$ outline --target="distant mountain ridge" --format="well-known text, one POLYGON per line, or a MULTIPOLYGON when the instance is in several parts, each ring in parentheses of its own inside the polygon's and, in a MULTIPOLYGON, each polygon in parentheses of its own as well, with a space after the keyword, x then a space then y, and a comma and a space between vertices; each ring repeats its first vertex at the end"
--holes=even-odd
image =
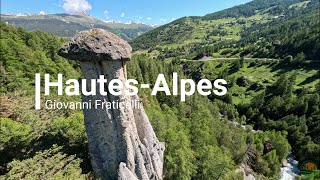
POLYGON ((66 14, 1 14, 1 20, 9 24, 25 28, 32 31, 35 30, 42 30, 53 33, 55 35, 63 37, 69 37, 73 36, 76 32, 93 28, 100 28, 105 29, 114 33, 120 36, 125 40, 129 40, 137 36, 154 28, 154 26, 141 23, 129 22, 131 23, 113 22, 103 21, 95 18, 84 12, 79 13, 74 15, 66 14))

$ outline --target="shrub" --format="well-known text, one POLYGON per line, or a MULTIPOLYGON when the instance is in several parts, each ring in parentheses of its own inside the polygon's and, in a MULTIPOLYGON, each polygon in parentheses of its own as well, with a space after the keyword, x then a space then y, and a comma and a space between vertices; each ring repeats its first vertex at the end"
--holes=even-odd
POLYGON ((17 160, 12 161, 9 165, 10 171, 5 175, 5 179, 11 180, 16 179, 86 179, 87 175, 83 175, 81 170, 80 165, 81 160, 76 158, 73 156, 68 156, 60 152, 59 151, 63 148, 55 145, 49 149, 42 152, 38 152, 33 158, 27 159, 21 161, 17 160))

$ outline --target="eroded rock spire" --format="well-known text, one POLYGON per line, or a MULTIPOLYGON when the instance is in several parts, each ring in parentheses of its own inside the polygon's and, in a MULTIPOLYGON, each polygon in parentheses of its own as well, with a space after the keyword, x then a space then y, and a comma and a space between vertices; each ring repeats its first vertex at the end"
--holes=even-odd
MULTIPOLYGON (((123 180, 142 179, 142 180, 153 179, 157 180, 162 179, 163 169, 163 160, 164 144, 158 141, 147 116, 143 108, 137 109, 112 109, 92 108, 90 109, 84 109, 85 125, 89 143, 89 150, 93 169, 97 178, 104 179, 119 179, 123 180)), ((118 79, 123 82, 127 80, 126 62, 130 60, 132 50, 129 44, 117 36, 107 31, 100 29, 91 29, 91 30, 79 32, 63 47, 59 50, 58 54, 68 59, 79 60, 82 71, 87 81, 87 89, 91 89, 91 79, 98 79, 100 75, 104 75, 105 79, 109 82, 113 79, 118 79)), ((125 96, 127 95, 114 96, 109 93, 106 97, 99 94, 92 96, 81 96, 84 102, 100 100, 103 102, 110 102, 114 101, 123 102, 130 102, 133 100, 139 100, 138 96, 125 96)), ((96 88, 96 92, 99 92, 99 83, 96 88)))

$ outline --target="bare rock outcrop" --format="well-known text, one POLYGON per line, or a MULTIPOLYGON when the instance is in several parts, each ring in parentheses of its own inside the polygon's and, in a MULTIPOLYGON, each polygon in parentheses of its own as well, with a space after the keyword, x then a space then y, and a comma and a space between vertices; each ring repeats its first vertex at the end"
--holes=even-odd
POLYGON ((95 28, 97 29, 93 29, 79 32, 74 37, 69 40, 68 44, 60 49, 58 53, 62 56, 66 58, 81 61, 90 61, 88 62, 97 61, 106 61, 110 60, 121 61, 130 60, 131 56, 132 49, 128 43, 122 39, 115 35, 105 30, 95 28))
MULTIPOLYGON (((85 124, 88 137, 91 161, 96 177, 102 179, 114 179, 129 180, 140 179, 144 180, 151 179, 157 180, 162 179, 163 169, 163 160, 164 144, 158 141, 147 116, 143 109, 144 108, 136 109, 125 108, 121 109, 112 109, 92 108, 83 110, 85 118, 85 124)), ((118 79, 123 82, 127 80, 126 62, 130 60, 132 50, 129 44, 115 35, 102 29, 91 29, 91 30, 79 32, 63 47, 59 50, 58 54, 66 58, 79 61, 84 75, 87 80, 87 89, 91 90, 91 79, 99 79, 99 75, 104 75, 105 79, 109 82, 113 79, 118 79)), ((97 96, 82 96, 82 100, 86 102, 90 100, 93 102, 96 100, 102 100, 102 102, 130 102, 133 100, 139 100, 138 96, 127 96, 125 95, 115 96, 109 93, 105 97, 98 93, 100 88, 98 83, 96 87, 97 96)), ((107 87, 101 87, 107 90, 107 87)))

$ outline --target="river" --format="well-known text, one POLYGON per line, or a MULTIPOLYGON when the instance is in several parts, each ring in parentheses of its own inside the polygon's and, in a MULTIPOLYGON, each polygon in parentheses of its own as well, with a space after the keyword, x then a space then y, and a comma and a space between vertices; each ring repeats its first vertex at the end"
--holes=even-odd
POLYGON ((282 167, 281 169, 281 173, 282 175, 281 180, 294 180, 297 178, 295 178, 300 172, 298 165, 298 161, 294 160, 292 156, 289 156, 287 160, 287 167, 282 167))

